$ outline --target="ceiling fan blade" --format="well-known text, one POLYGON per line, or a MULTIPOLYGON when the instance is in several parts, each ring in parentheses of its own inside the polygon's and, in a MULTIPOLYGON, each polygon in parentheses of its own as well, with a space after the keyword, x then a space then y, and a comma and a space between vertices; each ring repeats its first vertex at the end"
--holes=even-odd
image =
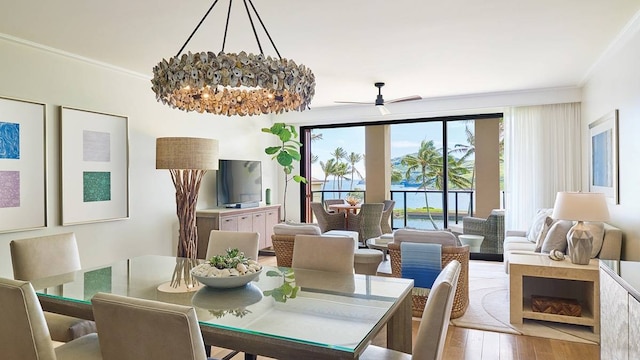
POLYGON ((376 105, 376 107, 379 111, 381 115, 389 115, 392 113, 383 105, 376 105))
POLYGON ((373 105, 373 103, 371 102, 365 102, 347 101, 334 101, 334 103, 349 104, 358 104, 373 105))
POLYGON ((409 101, 420 100, 422 99, 422 97, 418 95, 411 95, 413 96, 404 97, 386 101, 386 103, 393 103, 409 101))

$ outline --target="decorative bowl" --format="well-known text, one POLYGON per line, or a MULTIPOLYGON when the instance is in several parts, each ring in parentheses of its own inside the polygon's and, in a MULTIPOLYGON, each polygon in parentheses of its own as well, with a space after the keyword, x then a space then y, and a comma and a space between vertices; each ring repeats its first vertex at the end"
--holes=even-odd
POLYGON ((262 271, 262 268, 258 271, 253 273, 248 273, 243 275, 222 277, 217 277, 201 276, 191 273, 199 282, 209 287, 216 288, 235 288, 244 286, 250 282, 258 277, 262 271))

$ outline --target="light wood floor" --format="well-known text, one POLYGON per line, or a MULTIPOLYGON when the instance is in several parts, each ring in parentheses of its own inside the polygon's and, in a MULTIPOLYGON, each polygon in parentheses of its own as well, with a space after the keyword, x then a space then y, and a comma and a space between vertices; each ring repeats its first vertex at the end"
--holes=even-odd
MULTIPOLYGON (((462 328, 450 326, 447 335, 445 347, 444 359, 449 360, 463 359, 468 360, 582 360, 599 360, 599 346, 537 337, 516 335, 486 331, 462 328)), ((215 358, 220 358, 227 354, 228 350, 213 348, 211 356, 215 358)), ((262 264, 275 265, 275 257, 261 256, 259 260, 262 264)), ((414 318, 413 325, 413 335, 415 339, 420 319, 414 318)), ((384 346, 384 334, 380 334, 373 343, 384 346)), ((244 354, 237 354, 232 360, 244 360, 244 354)), ((259 356, 258 360, 265 360, 270 358, 259 356)))

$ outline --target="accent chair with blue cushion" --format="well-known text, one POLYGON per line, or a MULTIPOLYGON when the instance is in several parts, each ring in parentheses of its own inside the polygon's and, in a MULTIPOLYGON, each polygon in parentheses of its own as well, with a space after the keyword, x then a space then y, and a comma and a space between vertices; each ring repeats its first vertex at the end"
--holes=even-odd
MULTIPOLYGON (((461 264, 461 271, 457 285, 451 318, 458 318, 464 314, 469 304, 469 286, 468 282, 469 272, 469 246, 465 245, 461 246, 457 238, 452 232, 444 230, 427 230, 399 229, 394 232, 394 241, 388 244, 389 254, 391 261, 392 276, 397 277, 403 277, 402 268, 403 270, 401 245, 403 242, 441 244, 441 266, 446 267, 451 261, 456 260, 461 264)), ((430 292, 418 289, 412 293, 412 305, 413 316, 418 317, 422 316, 430 292)))

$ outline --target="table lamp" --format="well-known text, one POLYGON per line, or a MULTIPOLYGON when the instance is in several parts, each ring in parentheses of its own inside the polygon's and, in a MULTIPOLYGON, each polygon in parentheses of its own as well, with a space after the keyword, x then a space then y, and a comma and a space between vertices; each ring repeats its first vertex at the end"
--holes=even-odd
POLYGON ((589 264, 591 257, 593 237, 588 228, 584 225, 584 221, 607 221, 609 217, 608 207, 603 193, 563 192, 558 192, 556 198, 552 218, 557 219, 577 221, 577 223, 569 232, 567 236, 569 256, 572 263, 584 265, 589 264))
MULTIPOLYGON (((156 169, 169 169, 176 191, 177 216, 179 221, 179 235, 177 253, 178 257, 186 258, 194 262, 197 255, 197 246, 198 242, 196 224, 196 205, 201 181, 207 170, 218 170, 218 141, 214 139, 183 137, 165 137, 156 139, 156 169)), ((172 287, 180 284, 183 275, 188 286, 192 285, 190 275, 186 271, 189 267, 184 264, 176 267, 172 281, 172 287), (182 266, 182 272, 177 268, 182 266)))

